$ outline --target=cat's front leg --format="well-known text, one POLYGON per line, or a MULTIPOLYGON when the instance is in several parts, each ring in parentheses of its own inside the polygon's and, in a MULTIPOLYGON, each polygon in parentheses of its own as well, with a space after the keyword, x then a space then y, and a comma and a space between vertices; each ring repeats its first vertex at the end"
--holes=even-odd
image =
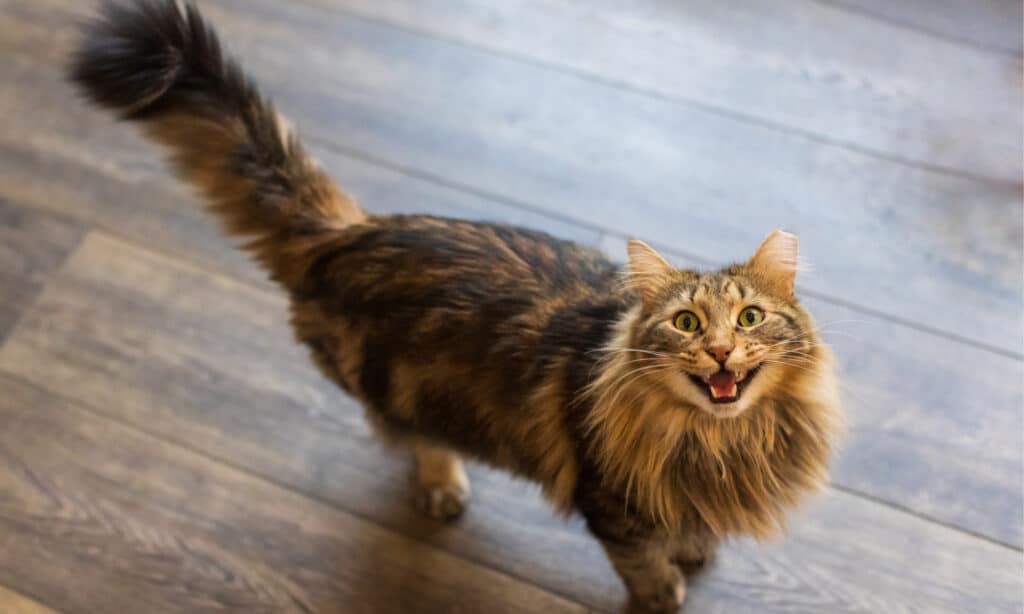
POLYGON ((670 559, 682 572, 686 576, 691 576, 702 572, 708 568, 714 560, 719 541, 713 534, 705 530, 695 530, 682 536, 674 538, 670 546, 670 559))
POLYGON ((601 542, 612 564, 628 588, 633 605, 643 610, 651 612, 675 612, 682 604, 685 598, 686 582, 680 567, 673 563, 665 540, 651 536, 643 538, 632 538, 624 540, 616 538, 602 538, 601 542))

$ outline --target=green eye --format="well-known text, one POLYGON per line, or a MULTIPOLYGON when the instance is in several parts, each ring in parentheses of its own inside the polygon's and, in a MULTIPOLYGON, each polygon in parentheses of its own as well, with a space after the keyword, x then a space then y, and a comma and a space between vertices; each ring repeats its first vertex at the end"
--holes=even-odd
POLYGON ((674 320, 674 326, 678 329, 684 332, 694 332, 698 330, 700 325, 700 322, 696 314, 691 311, 682 311, 677 314, 674 320))
POLYGON ((751 306, 744 309, 739 316, 738 322, 741 327, 752 327, 763 322, 765 316, 764 311, 759 308, 751 306))

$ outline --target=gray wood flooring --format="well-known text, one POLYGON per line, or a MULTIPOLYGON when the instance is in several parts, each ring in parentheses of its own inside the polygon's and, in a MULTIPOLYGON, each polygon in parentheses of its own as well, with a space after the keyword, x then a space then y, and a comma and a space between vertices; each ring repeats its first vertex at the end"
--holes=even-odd
MULTIPOLYGON (((799 279, 800 291, 838 352, 850 425, 828 491, 791 519, 788 537, 774 544, 735 542, 690 590, 687 612, 1021 612, 1022 604, 1024 377, 1021 4, 1013 1, 750 0, 206 0, 200 4, 230 47, 294 123, 325 166, 372 212, 421 212, 523 224, 602 248, 621 260, 628 236, 646 239, 686 266, 706 267, 746 257, 775 226, 797 231, 814 270, 799 279)), ((90 4, 71 0, 2 0, 0 49, 0 612, 615 612, 623 606, 625 591, 578 519, 558 520, 531 486, 474 466, 474 500, 462 521, 446 528, 419 517, 409 505, 409 459, 374 442, 356 404, 317 375, 286 329, 286 301, 169 175, 157 151, 131 129, 85 107, 62 80, 61 69, 90 4)))

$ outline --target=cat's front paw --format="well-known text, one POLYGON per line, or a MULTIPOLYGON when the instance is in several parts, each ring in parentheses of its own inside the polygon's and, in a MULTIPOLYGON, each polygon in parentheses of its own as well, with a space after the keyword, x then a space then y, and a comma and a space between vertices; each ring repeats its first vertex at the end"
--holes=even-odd
POLYGON ((705 572, 713 562, 713 555, 710 554, 703 557, 695 558, 677 558, 673 559, 673 564, 675 564, 685 576, 693 576, 705 572))
POLYGON ((431 487, 420 486, 417 491, 415 502, 416 508, 429 517, 444 522, 450 522, 461 516, 467 506, 469 498, 469 491, 456 485, 447 485, 431 487))
POLYGON ((641 583, 633 588, 631 596, 631 610, 638 612, 665 613, 677 612, 685 600, 686 588, 685 578, 678 569, 672 568, 672 572, 666 577, 641 583))

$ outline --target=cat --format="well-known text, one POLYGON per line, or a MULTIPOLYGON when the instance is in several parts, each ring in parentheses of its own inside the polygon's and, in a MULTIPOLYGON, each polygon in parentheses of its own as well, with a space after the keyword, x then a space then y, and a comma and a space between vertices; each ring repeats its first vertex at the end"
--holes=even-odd
POLYGON ((235 61, 223 55, 217 36, 194 5, 167 0, 146 0, 130 6, 106 4, 87 30, 70 63, 69 77, 88 100, 142 126, 149 137, 166 147, 179 177, 196 188, 230 233, 250 238, 246 247, 290 296, 293 331, 324 375, 362 402, 374 430, 387 441, 412 448, 416 462, 417 505, 432 518, 451 521, 462 513, 471 492, 462 458, 474 459, 534 480, 559 512, 582 514, 638 606, 654 611, 674 611, 684 600, 687 576, 701 569, 725 537, 746 535, 764 539, 781 532, 785 512, 825 484, 831 451, 842 424, 832 354, 794 294, 798 246, 795 235, 772 231, 749 260, 714 271, 679 270, 643 241, 628 242, 628 263, 622 268, 595 250, 524 228, 419 215, 373 216, 337 188, 235 61))

